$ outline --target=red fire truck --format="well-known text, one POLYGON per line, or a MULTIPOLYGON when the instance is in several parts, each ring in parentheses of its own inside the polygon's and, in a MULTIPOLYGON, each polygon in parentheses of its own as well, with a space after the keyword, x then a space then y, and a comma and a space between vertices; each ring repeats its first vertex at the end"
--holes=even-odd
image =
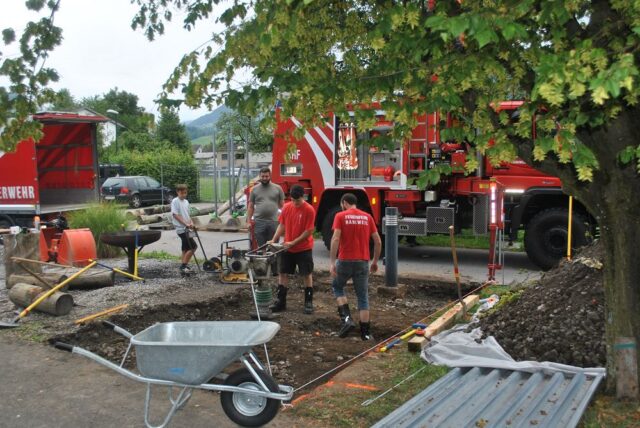
MULTIPOLYGON (((371 213, 383 233, 385 207, 397 207, 399 214, 399 235, 416 237, 448 232, 451 225, 458 232, 464 229, 472 229, 475 235, 490 235, 489 278, 493 277, 500 263, 502 237, 511 242, 517 238, 519 230, 525 229, 524 244, 529 258, 542 269, 549 269, 567 252, 568 198, 562 191, 560 180, 537 171, 520 160, 494 167, 485 157, 478 159, 479 167, 472 176, 464 173, 467 152, 465 144, 441 141, 441 126, 453 126, 451 116, 432 113, 420 115, 409 141, 397 142, 392 150, 379 150, 369 143, 373 136, 389 133, 394 124, 385 119, 384 111, 376 111, 376 126, 368 130, 359 129, 351 116, 343 119, 330 114, 325 125, 306 130, 302 139, 293 137, 295 129, 304 127, 295 117, 278 121, 274 137, 272 179, 287 191, 293 183, 303 185, 309 202, 316 208, 316 230, 321 232, 325 245, 329 248, 333 218, 339 210, 339 198, 348 191, 358 196, 359 207, 371 213), (442 177, 438 185, 423 190, 417 187, 413 179, 442 162, 450 165, 454 173, 442 177)), ((578 247, 587 243, 595 222, 582 205, 575 203, 572 222, 573 246, 578 247)), ((499 108, 515 111, 522 102, 504 102, 499 108)))
POLYGON ((50 216, 85 207, 89 203, 98 201, 99 194, 98 179, 98 159, 96 133, 96 124, 109 120, 101 116, 69 113, 45 112, 33 115, 32 119, 42 123, 44 136, 37 144, 32 140, 21 141, 14 152, 0 152, 0 228, 16 225, 32 227, 34 216, 42 216, 43 221, 50 216))

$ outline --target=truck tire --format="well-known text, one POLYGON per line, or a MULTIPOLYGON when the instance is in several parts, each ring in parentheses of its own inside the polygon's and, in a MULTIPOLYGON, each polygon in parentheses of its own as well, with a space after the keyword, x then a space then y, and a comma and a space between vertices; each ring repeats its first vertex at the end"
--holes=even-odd
MULTIPOLYGON (((8 229, 12 226, 15 226, 15 223, 11 216, 5 215, 0 215, 0 229, 8 229)), ((1 234, 0 237, 0 245, 4 245, 3 238, 1 234)))
POLYGON ((341 207, 337 206, 330 209, 327 214, 323 219, 321 232, 323 241, 327 250, 330 250, 331 241, 333 233, 332 228, 334 219, 337 213, 341 211, 341 207))
POLYGON ((8 215, 1 214, 0 217, 0 229, 7 229, 11 227, 11 226, 15 226, 15 223, 13 219, 8 215))
MULTIPOLYGON (((555 266, 562 257, 566 255, 568 233, 567 229, 568 217, 568 210, 564 208, 550 208, 535 215, 527 224, 524 240, 525 249, 529 259, 543 270, 548 270, 555 266)), ((590 227, 583 215, 574 212, 572 222, 573 249, 586 245, 591 241, 590 227)))
MULTIPOLYGON (((277 399, 255 396, 250 394, 251 390, 258 391, 262 389, 247 368, 243 368, 231 374, 225 381, 224 384, 230 386, 235 386, 246 389, 248 393, 226 391, 222 392, 220 397, 222 407, 227 416, 235 423, 241 426, 250 427, 256 427, 265 425, 275 417, 279 409, 281 403, 277 399)), ((255 370, 268 389, 272 392, 279 392, 278 384, 267 374, 260 370, 255 370)))

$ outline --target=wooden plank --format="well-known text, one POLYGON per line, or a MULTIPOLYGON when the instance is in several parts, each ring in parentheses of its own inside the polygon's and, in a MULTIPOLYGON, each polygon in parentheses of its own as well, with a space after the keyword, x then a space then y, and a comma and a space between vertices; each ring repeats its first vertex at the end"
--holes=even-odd
POLYGON ((427 338, 423 336, 413 336, 408 342, 408 351, 413 352, 420 352, 427 342, 427 338))
MULTIPOLYGON (((432 323, 428 325, 425 331, 425 337, 429 338, 438 334, 451 326, 457 318, 463 315, 463 309, 461 303, 457 303, 432 323)), ((463 299, 466 308, 470 308, 479 302, 479 295, 470 295, 463 299)))
POLYGON ((19 262, 24 262, 37 264, 47 266, 51 266, 67 268, 74 268, 75 270, 75 267, 67 265, 59 264, 51 262, 43 262, 39 260, 27 259, 26 258, 11 256, 11 260, 19 262))
POLYGON ((102 311, 82 318, 74 321, 75 324, 82 324, 84 323, 92 320, 99 317, 117 312, 118 312, 125 309, 130 305, 127 304, 117 306, 102 311))

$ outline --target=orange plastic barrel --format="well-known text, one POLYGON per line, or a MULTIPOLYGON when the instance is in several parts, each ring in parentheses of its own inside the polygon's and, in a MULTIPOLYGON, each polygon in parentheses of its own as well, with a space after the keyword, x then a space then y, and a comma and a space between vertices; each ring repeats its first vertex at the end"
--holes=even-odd
POLYGON ((90 229, 84 229, 72 229, 64 230, 58 246, 58 252, 57 261, 61 264, 72 265, 78 267, 82 267, 89 264, 89 259, 97 259, 96 244, 90 229))

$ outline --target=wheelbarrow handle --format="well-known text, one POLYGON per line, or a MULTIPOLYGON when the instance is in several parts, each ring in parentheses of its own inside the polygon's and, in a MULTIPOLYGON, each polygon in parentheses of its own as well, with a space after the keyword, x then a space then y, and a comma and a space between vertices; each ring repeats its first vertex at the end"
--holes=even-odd
POLYGON ((103 320, 102 323, 103 327, 110 329, 119 334, 125 337, 129 338, 133 337, 133 334, 109 321, 103 320))
POLYGON ((55 342, 54 345, 55 348, 61 350, 69 352, 73 352, 74 347, 73 345, 62 342, 55 342))

